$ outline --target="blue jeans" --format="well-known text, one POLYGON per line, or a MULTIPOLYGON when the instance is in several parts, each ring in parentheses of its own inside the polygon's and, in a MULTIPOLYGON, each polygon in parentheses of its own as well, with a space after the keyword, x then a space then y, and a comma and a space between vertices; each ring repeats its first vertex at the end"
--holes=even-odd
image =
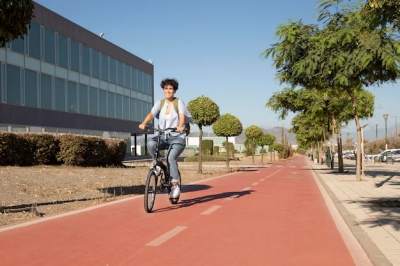
MULTIPOLYGON (((161 138, 160 143, 159 150, 165 150, 168 144, 170 147, 166 156, 168 159, 168 166, 172 183, 178 182, 178 166, 177 159, 184 149, 186 145, 184 138, 178 137, 171 137, 171 136, 166 139, 164 134, 161 138)), ((157 137, 154 137, 147 142, 147 147, 150 154, 153 159, 155 158, 155 150, 157 142, 157 137)))

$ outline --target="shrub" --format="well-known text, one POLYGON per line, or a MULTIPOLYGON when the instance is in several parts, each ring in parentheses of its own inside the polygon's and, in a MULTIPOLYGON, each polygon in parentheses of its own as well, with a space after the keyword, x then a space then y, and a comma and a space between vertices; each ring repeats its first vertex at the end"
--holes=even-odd
POLYGON ((106 165, 121 165, 123 160, 124 160, 126 151, 126 143, 124 140, 116 139, 111 139, 109 138, 104 140, 107 145, 108 149, 106 160, 106 165))
POLYGON ((11 165, 26 166, 34 164, 34 158, 33 143, 26 138, 23 133, 0 132, 0 165, 11 165))
POLYGON ((60 136, 60 150, 57 156, 57 160, 67 165, 84 166, 85 164, 85 155, 88 149, 89 143, 88 139, 81 135, 64 134, 60 136))
POLYGON ((213 140, 202 140, 202 155, 213 155, 213 140))
POLYGON ((56 134, 42 133, 29 133, 25 136, 33 143, 34 160, 34 164, 38 164, 51 165, 58 164, 57 157, 56 157, 60 149, 59 146, 59 138, 56 134))
POLYGON ((86 150, 85 159, 86 160, 85 165, 88 166, 105 166, 107 163, 108 146, 107 146, 106 142, 103 138, 97 137, 86 136, 86 138, 88 142, 88 149, 86 150))

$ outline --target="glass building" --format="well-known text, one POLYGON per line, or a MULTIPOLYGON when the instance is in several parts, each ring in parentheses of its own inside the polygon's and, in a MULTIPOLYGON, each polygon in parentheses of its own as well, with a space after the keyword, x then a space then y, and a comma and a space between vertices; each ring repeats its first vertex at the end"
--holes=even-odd
POLYGON ((130 153, 131 137, 140 134, 137 127, 150 110, 154 102, 153 88, 154 72, 152 64, 134 55, 76 24, 40 5, 35 3, 34 17, 27 34, 23 39, 19 38, 7 44, 5 48, 0 48, 0 131, 19 132, 51 132, 81 134, 126 139, 127 143, 127 153, 130 153))

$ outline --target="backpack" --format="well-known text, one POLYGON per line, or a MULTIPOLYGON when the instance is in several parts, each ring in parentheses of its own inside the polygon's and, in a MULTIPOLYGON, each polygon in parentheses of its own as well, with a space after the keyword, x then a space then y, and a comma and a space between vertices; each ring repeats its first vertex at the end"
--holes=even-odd
MULTIPOLYGON (((178 102, 179 98, 174 98, 173 103, 174 108, 177 114, 179 115, 178 104, 178 102)), ((190 133, 190 123, 185 123, 185 129, 186 135, 187 137, 190 133)), ((162 99, 160 102, 160 110, 161 110, 165 102, 165 99, 162 99)))

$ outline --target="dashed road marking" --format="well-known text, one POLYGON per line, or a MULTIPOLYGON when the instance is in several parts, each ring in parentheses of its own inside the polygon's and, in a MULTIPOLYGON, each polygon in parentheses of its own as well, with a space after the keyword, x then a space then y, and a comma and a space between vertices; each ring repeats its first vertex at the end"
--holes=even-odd
POLYGON ((208 215, 212 213, 221 207, 222 206, 215 205, 217 206, 214 206, 205 211, 200 214, 204 215, 208 215))
POLYGON ((250 190, 250 187, 245 187, 247 188, 242 189, 242 191, 246 191, 250 190))
POLYGON ((259 183, 260 182, 256 182, 251 185, 255 186, 259 184, 259 183))
POLYGON ((266 179, 262 178, 264 179, 260 179, 260 182, 264 181, 266 179))
POLYGON ((178 234, 187 228, 187 226, 178 226, 173 229, 157 238, 150 242, 145 245, 147 246, 158 246, 162 244, 178 234))

